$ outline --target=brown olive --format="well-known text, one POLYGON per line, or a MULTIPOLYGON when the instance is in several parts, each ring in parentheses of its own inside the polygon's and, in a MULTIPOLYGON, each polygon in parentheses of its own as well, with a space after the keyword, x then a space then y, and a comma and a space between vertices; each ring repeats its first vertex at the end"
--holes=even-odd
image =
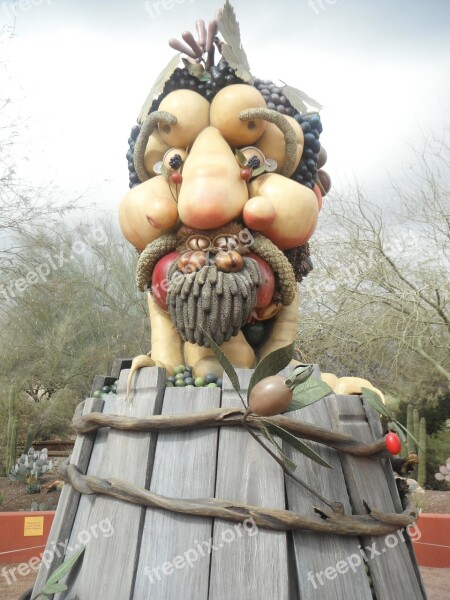
POLYGON ((236 272, 241 271, 244 265, 244 261, 242 257, 238 252, 234 251, 227 252, 220 252, 216 255, 215 259, 215 263, 218 270, 226 272, 236 272))
POLYGON ((249 407, 254 414, 261 416, 273 416, 281 413, 288 407, 292 400, 293 392, 285 383, 285 378, 279 375, 267 377, 258 382, 251 390, 249 398, 249 407))
POLYGON ((205 253, 201 251, 188 251, 183 254, 179 259, 177 265, 180 270, 186 273, 191 273, 199 270, 206 265, 207 261, 207 257, 205 253))
POLYGON ((210 243, 208 238, 200 236, 194 236, 196 237, 191 237, 188 241, 186 245, 192 250, 204 250, 209 247, 210 243))

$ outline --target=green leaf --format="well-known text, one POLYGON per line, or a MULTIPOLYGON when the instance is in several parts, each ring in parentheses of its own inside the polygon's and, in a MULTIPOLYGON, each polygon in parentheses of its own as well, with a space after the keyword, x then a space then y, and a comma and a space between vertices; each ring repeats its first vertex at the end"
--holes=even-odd
POLYGON ((362 388, 362 394, 363 398, 367 400, 377 413, 381 414, 387 418, 393 420, 388 410, 377 393, 370 389, 366 388, 362 388))
POLYGON ((318 454, 298 438, 286 430, 279 426, 264 420, 261 421, 266 425, 270 432, 278 436, 300 452, 309 458, 322 466, 329 468, 334 468, 318 454))
POLYGON ((210 335, 204 328, 200 326, 201 329, 205 335, 217 359, 221 365, 228 376, 236 392, 240 395, 240 385, 238 377, 236 371, 227 357, 219 347, 214 341, 210 335))
POLYGON ((192 63, 183 57, 182 60, 185 67, 188 71, 190 75, 194 76, 201 81, 207 81, 211 80, 211 74, 207 71, 205 69, 203 65, 199 63, 192 63))
POLYGON ((288 412, 300 409, 310 405, 320 400, 329 394, 333 392, 332 388, 320 379, 311 378, 301 384, 297 385, 294 389, 292 402, 284 412, 288 412))
POLYGON ((60 583, 56 583, 49 586, 45 586, 44 590, 46 594, 53 594, 61 592, 68 590, 68 586, 66 584, 60 583))
POLYGON ((256 367, 249 382, 248 395, 249 395, 254 386, 260 381, 266 377, 275 375, 284 369, 290 362, 292 360, 295 348, 295 342, 294 342, 269 354, 260 361, 256 367))
POLYGON ((308 113, 308 105, 319 110, 323 108, 323 106, 315 100, 300 90, 296 88, 286 85, 282 88, 282 92, 293 106, 302 114, 308 113))
POLYGON ((47 591, 47 588, 55 584, 71 570, 85 550, 85 547, 82 547, 72 555, 65 561, 54 571, 45 584, 43 589, 43 593, 52 593, 47 591))
POLYGON ((149 112, 154 98, 158 96, 163 90, 164 86, 166 82, 170 77, 178 66, 180 59, 180 53, 172 58, 168 64, 158 76, 152 87, 152 88, 140 112, 139 117, 139 122, 144 122, 149 112))
POLYGON ((265 165, 261 165, 261 166, 257 168, 252 171, 252 177, 255 177, 265 172, 266 172, 266 167, 265 165))
POLYGON ((236 69, 236 74, 245 81, 249 81, 253 78, 250 72, 250 68, 246 54, 242 46, 240 32, 240 28, 233 8, 228 0, 226 2, 218 20, 219 30, 225 42, 222 46, 221 52, 223 57, 229 64, 232 68, 236 69))
POLYGON ((314 370, 314 365, 310 364, 300 364, 295 367, 288 378, 286 380, 286 385, 292 389, 293 389, 298 385, 303 383, 309 379, 312 374, 314 370))
POLYGON ((393 420, 397 426, 401 428, 407 435, 407 436, 411 437, 416 444, 419 449, 423 451, 423 449, 420 445, 418 441, 410 431, 398 421, 397 420, 393 420))
POLYGON ((237 159, 240 166, 243 167, 246 165, 247 160, 245 156, 242 152, 241 150, 237 149, 235 151, 235 155, 237 159))
POLYGON ((294 462, 287 457, 283 451, 282 447, 281 447, 270 433, 266 427, 261 427, 261 431, 266 439, 274 445, 278 451, 287 469, 288 469, 292 472, 296 470, 297 466, 294 462))
POLYGON ((394 421, 390 420, 388 423, 388 427, 393 429, 396 431, 400 438, 403 443, 407 443, 407 437, 405 433, 396 421, 394 421))

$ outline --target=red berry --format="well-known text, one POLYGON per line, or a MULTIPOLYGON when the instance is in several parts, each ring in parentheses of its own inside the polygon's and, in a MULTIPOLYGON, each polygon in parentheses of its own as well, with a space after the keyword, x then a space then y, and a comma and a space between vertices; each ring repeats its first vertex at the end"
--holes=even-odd
POLYGON ((252 174, 252 169, 248 167, 243 167, 240 171, 240 176, 243 180, 247 181, 251 178, 252 174))
POLYGON ((170 179, 173 183, 178 184, 179 184, 182 182, 183 178, 181 173, 177 171, 174 172, 170 174, 170 179))
POLYGON ((396 433, 390 432, 386 435, 385 442, 386 448, 391 454, 396 455, 400 453, 402 445, 399 437, 396 433))

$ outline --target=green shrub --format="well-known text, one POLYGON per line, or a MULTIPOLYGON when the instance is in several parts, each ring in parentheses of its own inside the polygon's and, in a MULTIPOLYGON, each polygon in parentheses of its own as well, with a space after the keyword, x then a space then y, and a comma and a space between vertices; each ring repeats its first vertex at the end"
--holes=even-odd
POLYGON ((442 484, 433 477, 439 469, 439 467, 445 463, 448 457, 450 445, 450 428, 443 427, 439 431, 428 438, 427 451, 427 485, 433 489, 443 489, 442 484))

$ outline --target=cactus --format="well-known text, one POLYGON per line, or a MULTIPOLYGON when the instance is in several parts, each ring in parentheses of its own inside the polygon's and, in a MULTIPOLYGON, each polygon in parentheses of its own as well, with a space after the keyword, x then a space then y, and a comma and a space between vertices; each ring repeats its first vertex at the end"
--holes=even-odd
MULTIPOLYGON (((412 432, 416 440, 419 441, 420 418, 420 416, 419 409, 415 408, 413 410, 413 428, 412 432)), ((417 445, 415 451, 417 452, 417 445)))
MULTIPOLYGON (((407 431, 412 433, 414 436, 413 425, 413 406, 410 404, 408 404, 407 409, 407 426, 406 424, 407 431)), ((412 437, 408 433, 407 438, 407 445, 408 453, 412 452, 416 452, 416 445, 412 437)))
POLYGON ((12 388, 10 392, 9 403, 9 412, 7 430, 7 436, 6 459, 5 466, 6 474, 8 474, 16 461, 17 453, 17 428, 16 405, 16 389, 12 388))
POLYGON ((22 454, 17 461, 11 473, 10 478, 19 481, 27 481, 29 494, 39 490, 37 489, 39 485, 38 480, 41 476, 52 469, 53 465, 52 461, 48 459, 48 452, 46 448, 39 452, 35 452, 34 448, 30 447, 27 454, 22 454))
POLYGON ((24 453, 27 454, 34 441, 34 428, 32 424, 30 424, 28 429, 27 436, 24 449, 24 453))
POLYGON ((420 418, 419 433, 419 437, 418 439, 420 447, 419 448, 419 460, 418 475, 417 480, 420 486, 424 487, 426 480, 426 445, 427 441, 426 426, 426 421, 425 417, 420 418))

